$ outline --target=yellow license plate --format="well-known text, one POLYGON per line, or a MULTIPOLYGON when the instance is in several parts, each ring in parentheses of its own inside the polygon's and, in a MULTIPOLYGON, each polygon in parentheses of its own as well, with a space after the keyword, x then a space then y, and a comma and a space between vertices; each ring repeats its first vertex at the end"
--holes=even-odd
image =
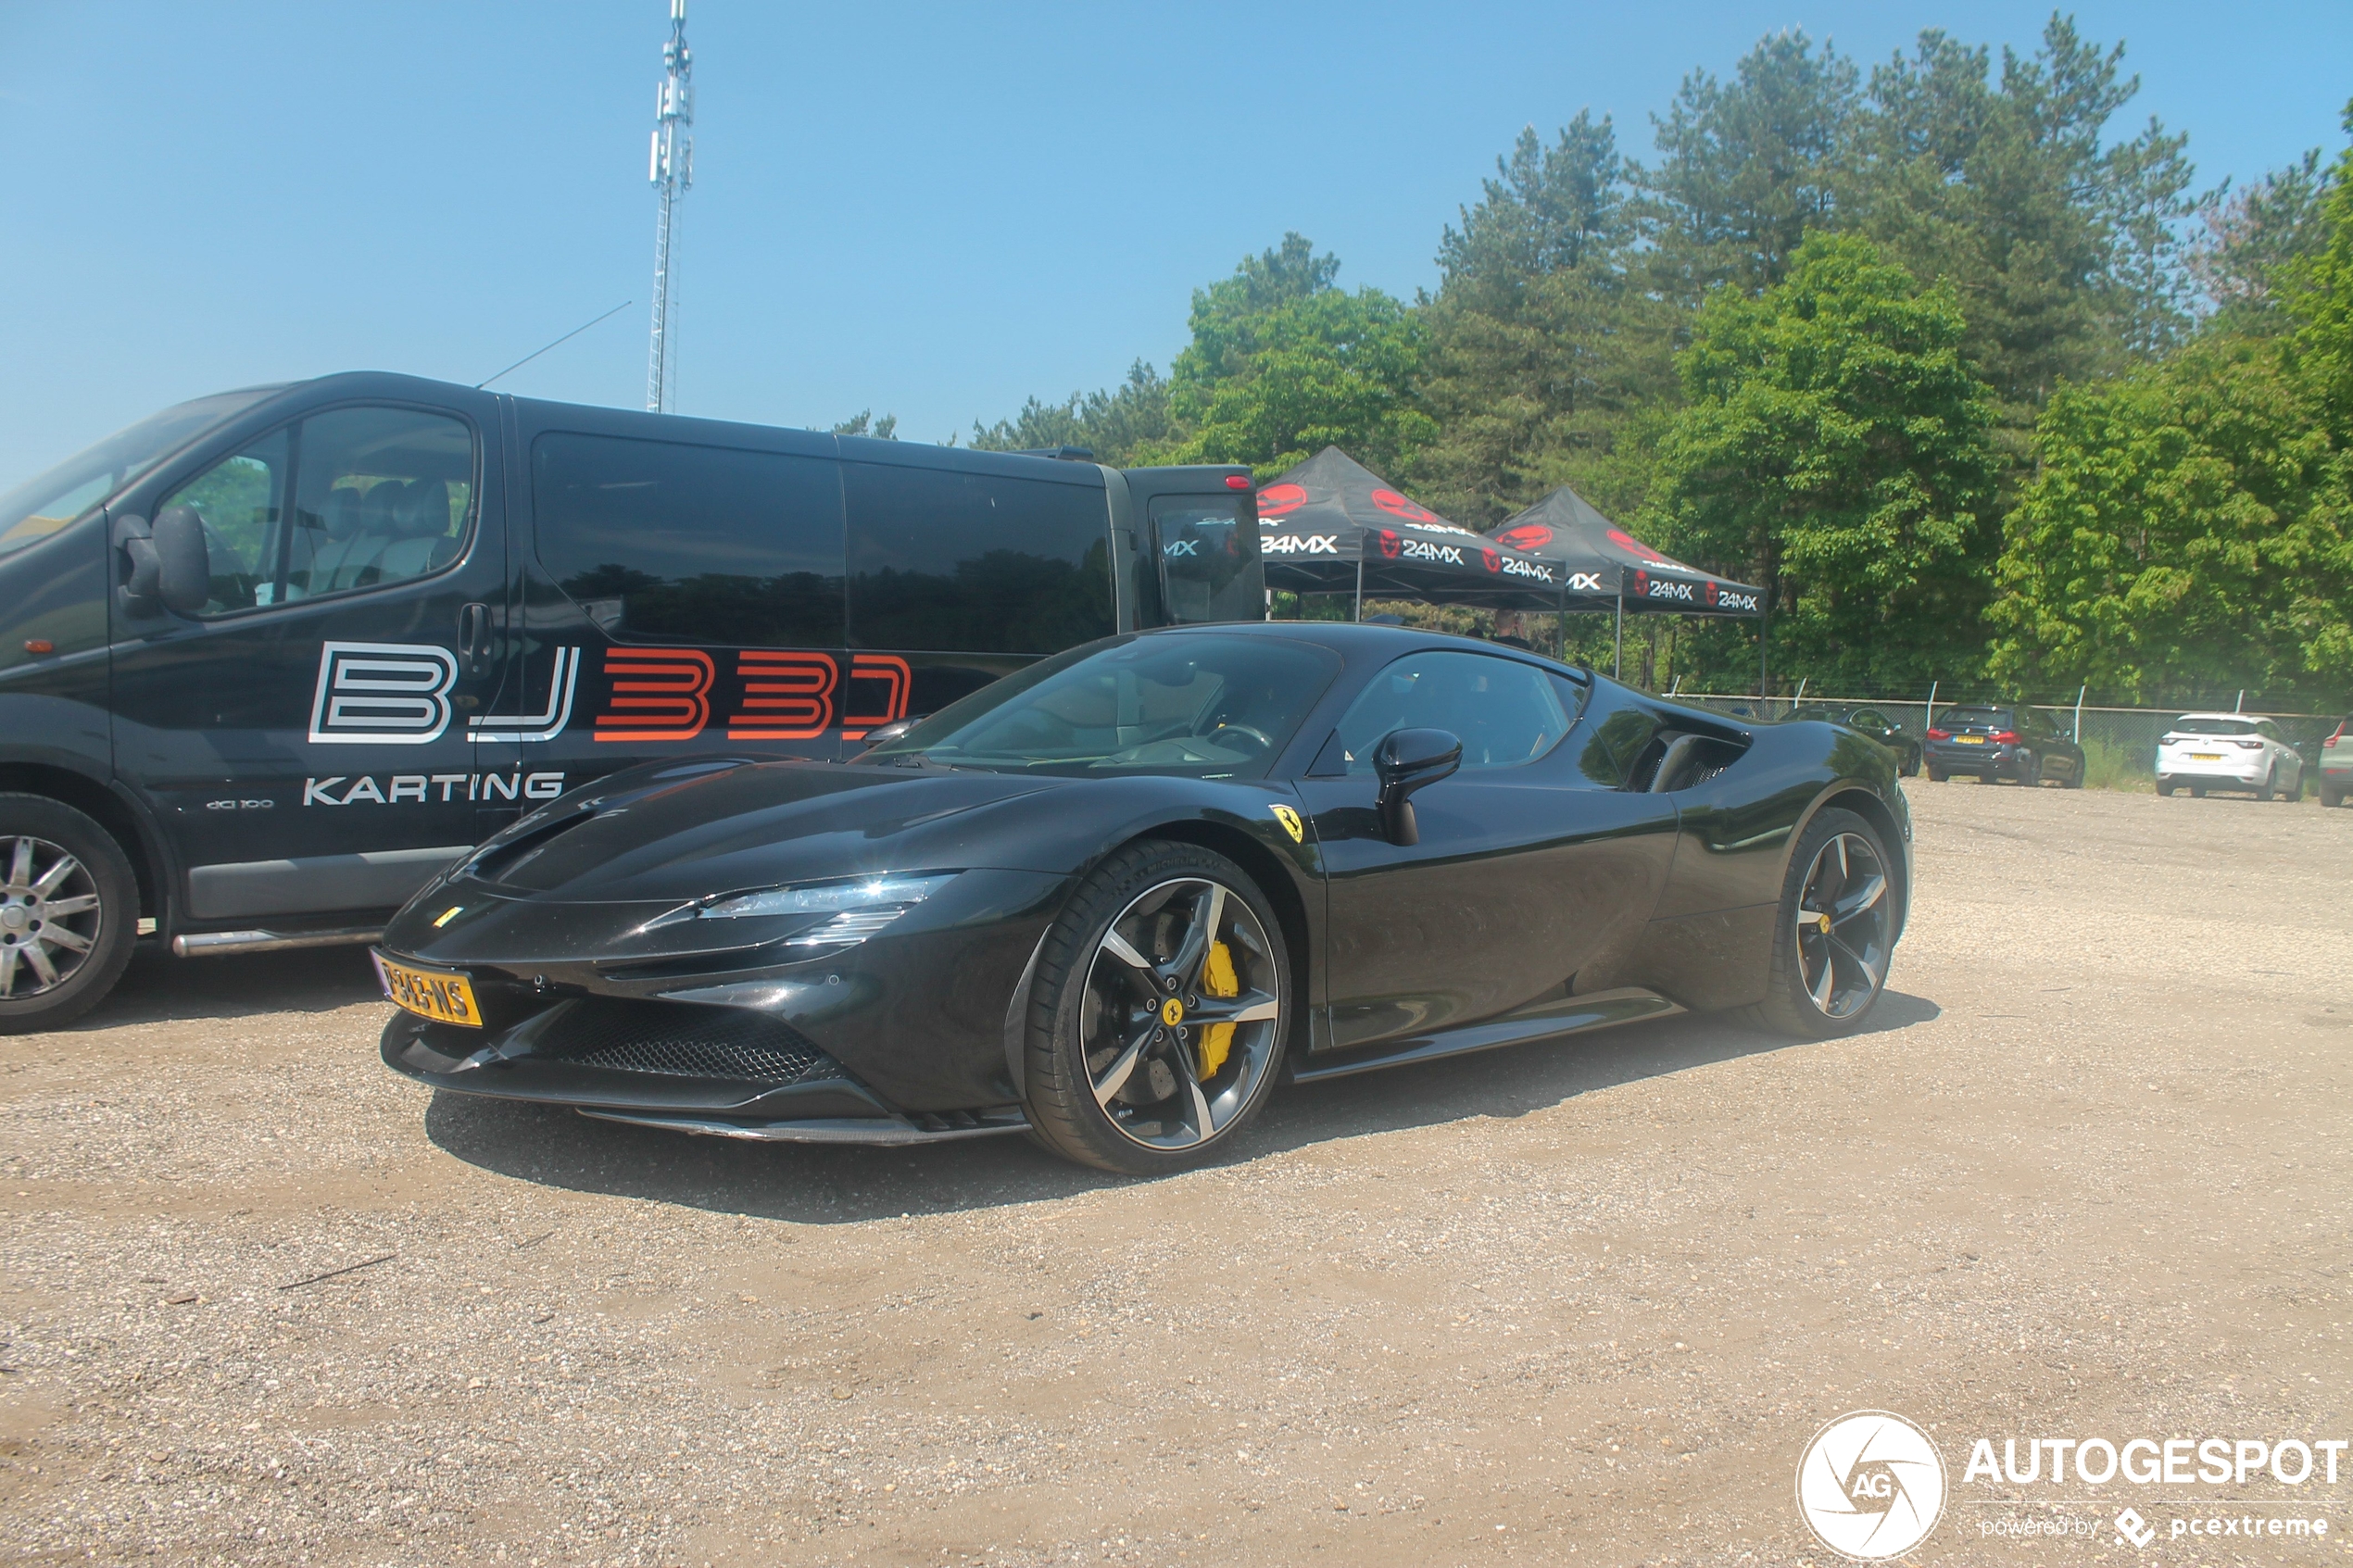
POLYGON ((380 954, 371 954, 388 999, 404 1010, 434 1021, 470 1027, 482 1027, 482 1019, 467 976, 420 970, 387 960, 380 954))
POLYGON ((1958 744, 1982 746, 1985 744, 1983 737, 1969 735, 1956 736, 1955 738, 1958 744))
POLYGON ((2192 759, 2198 760, 2211 760, 2218 761, 2223 759, 2221 753, 2191 753, 2192 759))

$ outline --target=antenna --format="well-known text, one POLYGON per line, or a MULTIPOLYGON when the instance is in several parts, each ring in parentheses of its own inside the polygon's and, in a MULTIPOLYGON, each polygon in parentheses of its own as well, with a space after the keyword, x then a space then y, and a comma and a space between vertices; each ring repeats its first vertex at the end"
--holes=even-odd
POLYGON ((475 390, 482 390, 518 369, 627 307, 633 301, 626 301, 601 314, 513 363, 481 383, 476 383, 475 390))
POLYGON ((657 254, 653 291, 647 407, 649 411, 669 412, 674 407, 676 374, 673 249, 676 229, 676 203, 692 182, 692 118, 691 54, 685 38, 686 0, 670 0, 671 35, 663 48, 664 76, 658 92, 656 128, 652 134, 648 179, 658 191, 657 254))

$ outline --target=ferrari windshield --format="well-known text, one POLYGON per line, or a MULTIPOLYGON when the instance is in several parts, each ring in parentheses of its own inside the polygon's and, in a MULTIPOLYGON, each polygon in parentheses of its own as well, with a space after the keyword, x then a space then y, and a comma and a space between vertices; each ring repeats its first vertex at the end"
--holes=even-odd
POLYGON ((0 556, 7 555, 56 532, 104 500, 202 431, 259 400, 276 388, 261 387, 196 399, 167 408, 112 435, 59 464, 0 494, 0 556))
POLYGON ((1113 772, 1168 773, 1217 778, 1261 777, 1341 668, 1338 656, 1325 648, 1269 636, 1184 633, 1126 638, 1072 650, 1023 671, 943 709, 899 739, 869 752, 862 761, 1097 776, 1113 772))

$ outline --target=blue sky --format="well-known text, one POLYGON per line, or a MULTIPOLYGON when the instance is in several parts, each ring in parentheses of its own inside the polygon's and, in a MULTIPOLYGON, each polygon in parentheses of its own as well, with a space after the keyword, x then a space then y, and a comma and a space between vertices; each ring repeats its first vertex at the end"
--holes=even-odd
MULTIPOLYGON (((1189 291, 1295 228, 1343 258, 1342 281, 1406 294, 1432 282, 1439 233, 1523 123, 1548 132, 1586 106, 1615 116, 1629 151, 1648 152, 1650 119, 1693 67, 1724 72, 1762 33, 1795 26, 1869 62, 1936 25, 1969 42, 2032 47, 2048 10, 2039 4, 1774 3, 836 6, 693 0, 698 176, 681 220, 682 411, 778 423, 825 424, 868 408, 900 414, 902 436, 937 440, 1046 396, 1112 383, 1138 355, 1164 366, 1183 342, 1189 291)), ((102 5, 0 0, 0 488, 166 402, 233 385, 372 367, 472 383, 624 298, 636 304, 499 384, 533 395, 642 407, 654 204, 643 174, 667 3, 102 5)), ((2202 183, 2259 174, 2311 146, 2340 147, 2338 114, 2353 86, 2353 5, 2086 4, 2074 12, 2088 37, 2124 41, 2145 87, 2126 116, 2188 131, 2202 183)))

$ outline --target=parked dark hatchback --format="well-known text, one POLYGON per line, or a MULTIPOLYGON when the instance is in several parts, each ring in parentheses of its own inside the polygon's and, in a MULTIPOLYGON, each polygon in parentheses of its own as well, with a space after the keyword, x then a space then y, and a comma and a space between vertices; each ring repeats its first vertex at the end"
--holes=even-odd
POLYGON ((2083 750, 2038 709, 2024 706, 1956 706, 1940 710, 1925 733, 1924 767, 1931 783, 1967 773, 1987 783, 2007 779, 2023 784, 2037 784, 2054 779, 2070 788, 2082 787, 2085 765, 2083 750))
POLYGON ((1883 745, 1897 755, 1899 775, 1911 778, 1920 771, 1924 753, 1921 741, 1875 707, 1807 704, 1793 709, 1785 721, 1818 721, 1840 724, 1883 745))

